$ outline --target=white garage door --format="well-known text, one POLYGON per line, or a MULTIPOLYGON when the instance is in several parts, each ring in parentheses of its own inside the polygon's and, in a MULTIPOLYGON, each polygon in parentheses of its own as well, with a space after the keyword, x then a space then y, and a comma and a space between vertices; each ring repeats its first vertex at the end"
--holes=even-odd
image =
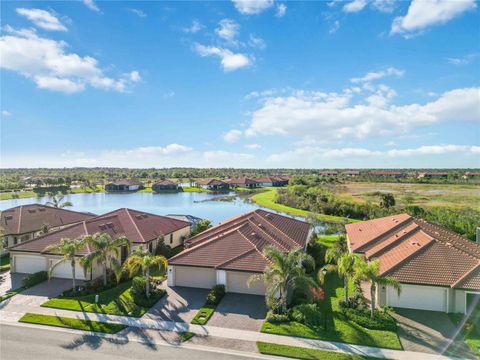
POLYGON ((214 269, 209 268, 191 267, 187 267, 175 266, 175 286, 180 286, 202 288, 206 288, 211 289, 216 283, 216 274, 214 269))
MULTIPOLYGON (((71 279, 72 277, 72 272, 71 263, 69 262, 63 262, 55 268, 52 274, 52 277, 57 278, 64 278, 71 279)), ((76 270, 75 277, 79 280, 85 280, 85 277, 83 269, 78 262, 77 262, 75 270, 76 270)), ((53 265, 59 261, 57 259, 53 259, 52 261, 51 259, 51 265, 53 265)))
POLYGON ((400 296, 399 297, 396 290, 391 287, 387 287, 387 302, 388 306, 395 307, 407 308, 425 310, 446 312, 447 292, 445 288, 425 286, 409 285, 403 284, 400 296))
POLYGON ((251 284, 249 288, 247 284, 248 280, 253 273, 227 271, 227 291, 230 292, 250 294, 257 295, 265 295, 265 289, 263 281, 257 281, 251 284))
POLYGON ((15 267, 15 272, 20 273, 29 273, 29 274, 47 270, 47 262, 45 257, 41 256, 21 256, 17 255, 14 257, 15 267))

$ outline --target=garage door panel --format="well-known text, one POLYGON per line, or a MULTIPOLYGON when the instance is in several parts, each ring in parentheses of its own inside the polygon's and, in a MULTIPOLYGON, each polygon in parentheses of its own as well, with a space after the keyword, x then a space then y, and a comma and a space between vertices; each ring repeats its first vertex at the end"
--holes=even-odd
POLYGON ((47 271, 47 262, 45 257, 41 256, 21 256, 17 255, 14 259, 15 263, 15 272, 20 273, 26 273, 30 274, 35 273, 41 271, 47 271))
POLYGON ((180 286, 202 288, 206 288, 211 289, 216 283, 216 273, 214 269, 207 268, 191 267, 181 267, 175 266, 175 286, 180 286))
POLYGON ((446 289, 438 287, 407 285, 402 285, 402 289, 399 297, 396 290, 391 287, 387 287, 387 302, 388 306, 406 308, 446 312, 446 289))
POLYGON ((248 280, 253 273, 239 272, 227 271, 227 291, 229 292, 249 294, 258 295, 265 295, 265 287, 263 281, 257 281, 248 286, 248 280))
MULTIPOLYGON (((60 264, 53 270, 52 275, 52 277, 57 278, 64 278, 71 279, 72 277, 72 270, 70 262, 64 262, 60 264)), ((83 269, 80 264, 77 263, 75 269, 75 275, 76 279, 81 280, 85 280, 85 277, 83 269)), ((52 266, 58 262, 58 260, 52 260, 51 262, 52 266)))

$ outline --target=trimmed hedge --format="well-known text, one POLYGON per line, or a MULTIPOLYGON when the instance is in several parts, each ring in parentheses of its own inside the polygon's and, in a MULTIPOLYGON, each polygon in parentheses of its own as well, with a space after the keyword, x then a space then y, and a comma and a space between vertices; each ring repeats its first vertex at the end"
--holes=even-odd
POLYGON ((150 280, 150 297, 147 298, 146 293, 146 276, 137 276, 133 278, 131 288, 131 293, 134 303, 139 306, 150 307, 166 294, 166 290, 157 288, 155 281, 150 280))
POLYGON ((350 320, 354 322, 363 327, 373 330, 381 330, 396 331, 396 321, 392 316, 387 313, 376 310, 373 318, 372 318, 369 310, 362 310, 351 308, 342 308, 342 313, 350 320))
POLYGON ((206 303, 208 305, 218 305, 222 298, 224 297, 225 293, 225 286, 223 285, 216 285, 212 287, 207 296, 206 303))
POLYGON ((34 273, 29 275, 22 279, 22 283, 25 288, 28 288, 38 284, 47 280, 48 280, 48 273, 45 271, 39 271, 41 272, 34 273))
POLYGON ((317 304, 302 304, 293 307, 289 311, 289 316, 291 320, 301 323, 308 326, 315 326, 320 324, 323 318, 320 310, 317 304))
POLYGON ((280 323, 289 322, 290 320, 289 316, 286 314, 277 314, 271 311, 268 311, 266 317, 266 321, 273 323, 280 323))

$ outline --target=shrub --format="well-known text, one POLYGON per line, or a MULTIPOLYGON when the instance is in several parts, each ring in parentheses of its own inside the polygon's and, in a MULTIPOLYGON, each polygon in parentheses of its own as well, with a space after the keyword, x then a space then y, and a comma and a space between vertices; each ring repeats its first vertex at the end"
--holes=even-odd
POLYGON ((383 330, 396 331, 396 321, 391 315, 386 312, 379 311, 375 311, 373 319, 371 316, 369 310, 363 310, 351 308, 342 308, 342 312, 348 319, 365 328, 376 330, 383 330))
POLYGON ((312 326, 319 325, 322 319, 322 315, 319 308, 317 304, 302 304, 294 307, 289 311, 289 316, 291 320, 307 325, 312 326))
POLYGON ((207 296, 206 304, 211 305, 218 305, 218 304, 221 300, 225 294, 225 286, 223 285, 216 285, 212 287, 207 296))
POLYGON ((41 271, 29 275, 22 279, 22 284, 23 286, 28 288, 47 280, 48 278, 48 273, 45 271, 41 271))
POLYGON ((269 322, 274 323, 281 323, 290 321, 290 319, 288 315, 286 314, 277 314, 271 311, 268 311, 266 316, 266 320, 269 322))
POLYGON ((146 296, 146 276, 137 276, 132 279, 132 283, 130 291, 133 299, 136 304, 140 306, 149 307, 153 305, 161 296, 166 293, 164 289, 160 289, 155 286, 155 282, 151 280, 150 283, 150 296, 148 299, 146 296))

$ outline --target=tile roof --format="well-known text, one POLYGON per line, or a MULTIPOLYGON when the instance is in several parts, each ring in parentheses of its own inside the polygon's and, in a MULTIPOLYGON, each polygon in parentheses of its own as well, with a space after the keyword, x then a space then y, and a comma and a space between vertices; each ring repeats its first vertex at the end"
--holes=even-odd
POLYGON ((261 254, 266 246, 274 246, 286 252, 297 247, 306 247, 310 230, 310 224, 288 217, 258 209, 230 219, 203 232, 187 241, 186 250, 169 260, 169 264, 176 265, 210 267, 218 269, 223 269, 256 272, 263 272, 268 263, 267 259, 261 254))
POLYGON ((238 184, 242 185, 257 184, 258 184, 258 182, 252 179, 244 177, 240 178, 233 178, 227 181, 230 184, 234 184, 234 185, 238 184))
MULTIPOLYGON (((180 229, 190 226, 190 223, 176 219, 152 214, 126 208, 122 208, 90 219, 44 235, 9 248, 14 251, 43 252, 46 247, 51 244, 57 243, 60 239, 65 237, 74 239, 86 235, 91 235, 100 232, 104 232, 109 234, 113 237, 126 236, 133 243, 145 243, 156 239, 161 235, 166 235, 180 229)), ((88 252, 87 248, 84 252, 88 252)))
POLYGON ((223 181, 215 179, 202 179, 196 181, 197 185, 227 185, 227 183, 223 181))
POLYGON ((175 182, 165 179, 165 180, 158 182, 152 185, 152 187, 155 186, 164 186, 173 185, 177 186, 178 184, 175 182))
POLYGON ((43 225, 47 224, 51 227, 56 227, 68 225, 92 218, 96 214, 75 211, 38 204, 30 204, 28 205, 23 205, 4 210, 1 212, 0 219, 1 225, 5 230, 5 234, 21 234, 39 231, 43 225))
POLYGON ((348 240, 351 251, 365 254, 367 259, 379 259, 381 273, 395 277, 399 282, 451 287, 455 288, 479 290, 480 286, 480 245, 458 235, 440 226, 412 217, 407 214, 401 214, 382 218, 346 225, 348 240))
POLYGON ((127 186, 134 185, 138 185, 143 186, 143 183, 137 180, 120 180, 112 182, 111 182, 106 185, 118 185, 116 186, 122 185, 127 186))

